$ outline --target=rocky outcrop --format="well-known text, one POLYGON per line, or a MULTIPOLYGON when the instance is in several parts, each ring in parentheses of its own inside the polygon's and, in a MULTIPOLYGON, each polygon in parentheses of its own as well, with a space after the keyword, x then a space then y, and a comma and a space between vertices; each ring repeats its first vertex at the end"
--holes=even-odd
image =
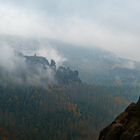
POLYGON ((25 61, 27 66, 28 72, 29 74, 29 70, 32 74, 34 73, 40 75, 37 73, 41 71, 39 70, 46 70, 41 72, 44 72, 45 75, 45 72, 46 71, 48 70, 49 70, 49 72, 53 73, 53 77, 57 82, 57 84, 61 84, 66 85, 76 83, 81 83, 81 81, 79 77, 79 72, 76 70, 72 70, 68 67, 63 66, 59 66, 57 69, 56 64, 57 63, 53 60, 51 60, 50 64, 48 60, 48 59, 44 57, 40 56, 37 56, 36 54, 33 56, 23 56, 25 57, 25 61))
POLYGON ((140 98, 139 101, 136 103, 131 103, 126 109, 126 110, 117 117, 114 122, 111 123, 111 124, 101 131, 99 138, 99 140, 140 140, 140 98))

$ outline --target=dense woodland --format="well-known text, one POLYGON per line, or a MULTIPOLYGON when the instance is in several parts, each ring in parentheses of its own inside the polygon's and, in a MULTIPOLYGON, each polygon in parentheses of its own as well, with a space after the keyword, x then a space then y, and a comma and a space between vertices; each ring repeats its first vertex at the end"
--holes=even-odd
MULTIPOLYGON (((2 140, 37 140, 41 139, 42 140, 80 140, 93 140, 97 137, 99 130, 112 120, 116 115, 120 113, 125 106, 129 103, 129 99, 127 99, 121 95, 124 91, 133 94, 125 88, 120 88, 114 87, 110 88, 91 86, 84 84, 78 84, 66 86, 48 86, 48 88, 43 88, 32 86, 25 85, 17 86, 11 83, 11 86, 5 85, 0 85, 0 135, 2 140), (114 93, 112 95, 112 88, 114 93)), ((132 92, 134 92, 133 88, 132 92)))

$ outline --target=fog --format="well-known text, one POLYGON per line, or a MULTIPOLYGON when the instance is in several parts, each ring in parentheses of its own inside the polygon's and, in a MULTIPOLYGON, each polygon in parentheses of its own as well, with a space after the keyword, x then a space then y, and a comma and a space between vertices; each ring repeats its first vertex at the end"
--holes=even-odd
MULTIPOLYGON (((5 78, 3 79, 9 79, 9 83, 10 82, 18 84, 23 84, 23 82, 26 86, 26 84, 38 86, 42 86, 46 88, 47 88, 47 84, 53 83, 57 84, 57 80, 54 75, 55 75, 54 70, 49 67, 46 68, 48 69, 43 69, 43 68, 38 66, 38 64, 35 68, 33 65, 31 67, 27 62, 27 58, 23 55, 25 54, 19 54, 15 48, 6 44, 2 44, 1 42, 0 55, 0 70, 1 74, 4 74, 1 76, 5 78)), ((61 56, 56 52, 52 52, 52 50, 49 50, 51 54, 50 55, 54 54, 53 57, 55 57, 58 63, 57 67, 61 63, 62 65, 61 56)), ((42 50, 38 50, 38 55, 44 56, 46 55, 41 53, 42 50)), ((42 52, 45 53, 46 49, 42 52)))
POLYGON ((19 57, 15 54, 15 50, 10 46, 6 44, 1 44, 0 47, 0 67, 1 67, 8 71, 12 72, 16 70, 17 69, 23 69, 21 68, 25 67, 24 60, 25 62, 24 58, 19 57))
POLYGON ((95 46, 103 48, 113 52, 122 57, 140 61, 140 55, 139 57, 140 49, 139 47, 140 43, 139 39, 140 33, 140 22, 139 18, 140 12, 139 6, 140 2, 137 0, 132 1, 130 0, 123 0, 125 1, 117 0, 113 1, 109 0, 100 0, 102 1, 92 0, 83 1, 77 0, 59 0, 61 1, 54 0, 50 1, 46 0, 27 0, 22 1, 18 0, 0 0, 0 34, 16 35, 28 37, 49 38, 80 45, 84 47, 91 46, 89 47, 95 46))
POLYGON ((50 63, 51 59, 54 60, 55 60, 56 64, 57 67, 62 66, 63 66, 63 63, 68 60, 56 49, 55 49, 52 47, 48 45, 46 46, 40 46, 40 50, 39 48, 36 53, 37 55, 46 57, 49 61, 50 63))

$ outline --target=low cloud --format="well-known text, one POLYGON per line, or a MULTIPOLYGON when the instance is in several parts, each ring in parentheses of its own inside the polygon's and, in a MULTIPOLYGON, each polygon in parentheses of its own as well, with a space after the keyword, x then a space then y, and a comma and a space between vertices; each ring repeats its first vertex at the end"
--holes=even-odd
MULTIPOLYGON (((140 60, 140 56, 139 55, 140 51, 139 47, 140 43, 139 38, 139 33, 135 28, 139 28, 138 24, 134 24, 140 21, 135 22, 130 20, 127 15, 130 11, 127 11, 131 4, 131 1, 123 2, 123 4, 127 3, 126 9, 121 9, 123 16, 118 16, 122 13, 113 10, 119 10, 118 6, 113 8, 115 9, 106 10, 110 7, 116 5, 110 1, 108 2, 112 5, 106 5, 104 1, 101 5, 101 3, 97 3, 99 9, 95 8, 97 13, 97 15, 93 17, 93 20, 91 15, 86 18, 77 14, 77 11, 71 15, 68 11, 68 16, 58 16, 54 8, 54 13, 52 16, 49 12, 45 11, 48 14, 44 14, 43 11, 41 12, 34 7, 26 8, 20 5, 12 4, 8 1, 6 4, 1 2, 0 9, 0 16, 1 20, 0 25, 0 34, 4 34, 17 35, 28 37, 49 38, 63 41, 88 47, 97 46, 111 51, 122 57, 131 59, 140 60), (133 22, 131 26, 130 26, 129 22, 133 22), (103 11, 107 11, 104 14, 103 11), (120 20, 121 24, 118 22, 120 20), (126 26, 123 25, 126 24, 126 26)), ((136 7, 136 10, 131 13, 130 16, 137 15, 139 12, 138 7, 136 7)), ((45 50, 38 52, 42 54, 45 50)), ((41 1, 41 2, 45 4, 45 1, 41 1)), ((64 2, 66 7, 67 2, 64 2)), ((133 10, 136 5, 133 5, 133 10)), ((81 14, 82 10, 79 9, 81 14)), ((83 6, 81 4, 81 9, 83 6)), ((63 1, 60 2, 63 4, 63 1)), ((30 1, 31 3, 34 1, 30 1)), ((116 2, 118 5, 120 4, 116 2)), ((53 53, 57 54, 56 52, 53 53)), ((73 6, 75 5, 70 5, 73 6)))
POLYGON ((37 52, 36 54, 40 56, 42 56, 46 57, 49 61, 50 63, 51 59, 55 60, 57 68, 58 67, 63 65, 63 64, 66 60, 67 59, 63 56, 61 55, 63 54, 59 54, 61 53, 57 50, 51 47, 41 47, 37 52))
POLYGON ((15 51, 12 47, 6 44, 4 44, 2 45, 1 43, 0 48, 0 67, 1 67, 8 71, 14 71, 18 68, 20 67, 21 68, 24 64, 24 59, 17 56, 16 57, 15 51))

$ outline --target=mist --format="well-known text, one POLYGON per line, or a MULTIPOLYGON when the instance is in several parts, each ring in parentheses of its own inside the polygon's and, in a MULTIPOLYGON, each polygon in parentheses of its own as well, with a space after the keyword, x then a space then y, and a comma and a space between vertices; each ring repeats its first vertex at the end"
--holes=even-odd
MULTIPOLYGON (((45 69, 41 67, 37 66, 35 67, 31 66, 31 68, 27 62, 26 54, 23 54, 17 50, 13 47, 7 44, 1 44, 0 53, 0 70, 3 75, 2 77, 7 78, 8 78, 10 82, 17 84, 21 84, 37 86, 45 87, 46 88, 48 84, 52 83, 55 84, 57 83, 57 79, 55 77, 55 72, 52 68, 48 67, 45 69)), ((49 51, 52 53, 49 55, 53 55, 55 57, 58 63, 57 65, 58 67, 61 62, 61 57, 59 54, 59 58, 57 53, 55 50, 49 51), (56 54, 54 55, 52 54, 56 54)), ((41 50, 38 50, 38 55, 46 57, 45 56, 42 52, 41 50)), ((46 50, 45 51, 43 51, 44 54, 46 50)), ((51 57, 50 59, 52 59, 51 57)))
POLYGON ((49 46, 45 47, 47 46, 40 46, 40 48, 38 49, 36 54, 40 56, 42 56, 46 57, 49 61, 50 63, 51 60, 55 60, 56 64, 57 67, 62 66, 63 66, 64 62, 68 60, 58 51, 59 50, 52 48, 54 47, 49 46))
POLYGON ((10 46, 6 44, 1 45, 3 44, 1 44, 0 49, 1 50, 0 53, 0 67, 4 68, 7 72, 8 71, 12 72, 16 70, 16 69, 20 69, 24 67, 25 64, 24 63, 25 59, 24 61, 24 58, 18 57, 16 54, 14 49, 10 46))

